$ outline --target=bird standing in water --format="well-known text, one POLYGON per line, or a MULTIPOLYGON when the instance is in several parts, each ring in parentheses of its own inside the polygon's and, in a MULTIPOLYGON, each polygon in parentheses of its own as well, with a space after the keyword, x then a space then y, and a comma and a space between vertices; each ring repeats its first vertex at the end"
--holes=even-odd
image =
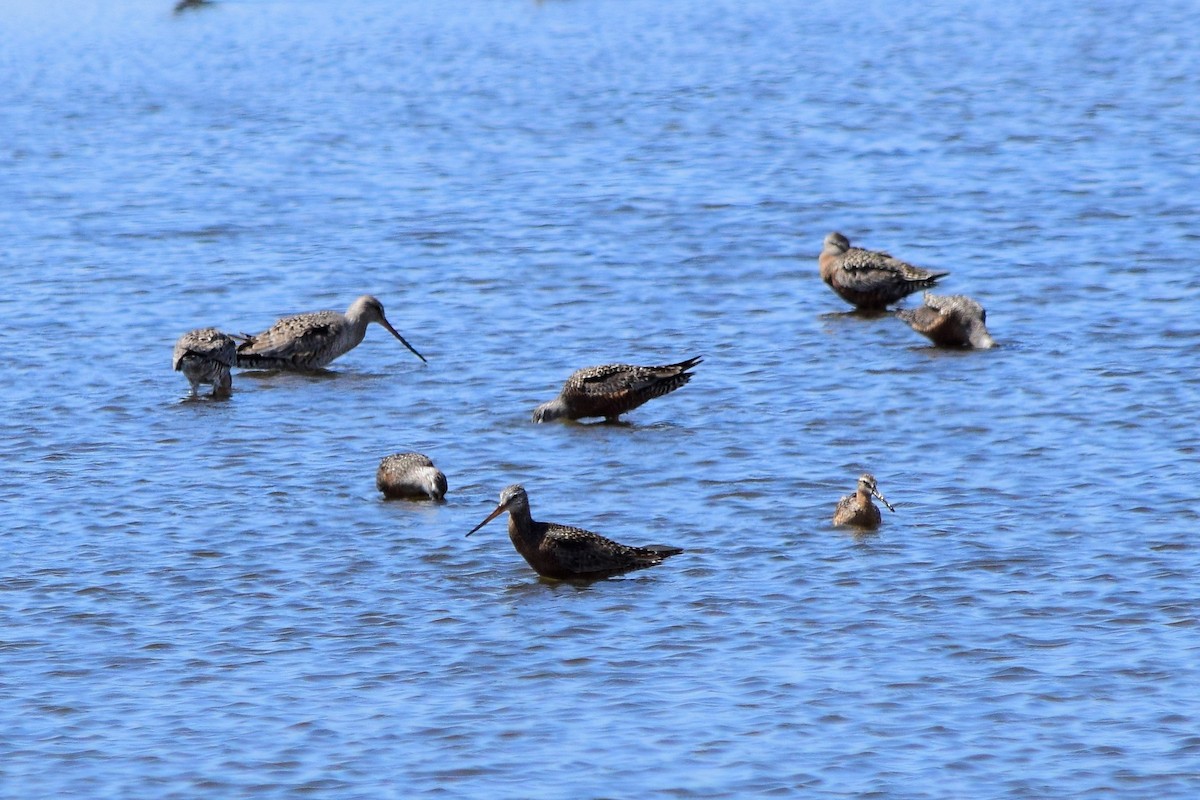
POLYGON ((964 295, 941 296, 926 292, 923 297, 924 305, 916 309, 896 311, 897 316, 909 324, 912 329, 926 336, 938 347, 967 347, 979 349, 989 349, 996 345, 986 327, 986 312, 978 302, 964 295))
POLYGON ((882 311, 888 306, 919 290, 934 286, 938 280, 948 275, 947 271, 932 271, 906 263, 885 252, 872 251, 850 246, 849 239, 837 232, 831 232, 825 237, 823 249, 819 257, 820 278, 840 297, 861 311, 882 311))
POLYGON ((893 514, 895 509, 878 490, 875 478, 870 473, 863 473, 858 480, 855 494, 842 497, 838 502, 833 519, 833 524, 838 526, 847 525, 863 528, 876 528, 881 524, 882 518, 879 508, 872 503, 872 496, 879 499, 893 514))
POLYGON ((212 327, 189 331, 178 339, 174 348, 172 365, 174 370, 182 372, 191 385, 191 397, 197 397, 200 384, 212 385, 212 397, 228 397, 232 391, 231 367, 235 364, 236 344, 233 338, 212 327))
POLYGON ((603 578, 660 564, 664 559, 683 552, 681 548, 659 545, 637 547, 620 544, 590 531, 558 524, 534 521, 531 515, 527 493, 521 485, 515 484, 507 487, 501 492, 499 504, 494 511, 466 535, 470 536, 502 513, 509 512, 508 532, 514 547, 540 576, 558 580, 587 580, 603 578))
POLYGON ((426 455, 413 452, 392 454, 382 459, 376 473, 376 486, 388 499, 420 499, 427 498, 440 501, 444 498, 448 488, 446 477, 426 455))
POLYGON ((623 364, 612 364, 583 368, 573 373, 567 380, 556 398, 540 405, 533 412, 533 421, 539 423, 564 418, 573 420, 592 417, 604 417, 606 422, 616 422, 621 414, 628 412, 653 399, 669 393, 685 385, 693 377, 690 371, 703 360, 699 356, 675 364, 659 366, 638 366, 623 364))
POLYGON ((241 368, 287 370, 316 370, 321 369, 362 342, 368 324, 377 323, 385 328, 422 361, 427 360, 399 334, 386 318, 382 304, 374 296, 364 295, 356 299, 344 314, 334 311, 320 311, 283 317, 264 332, 254 335, 245 335, 237 350, 237 366, 241 368))

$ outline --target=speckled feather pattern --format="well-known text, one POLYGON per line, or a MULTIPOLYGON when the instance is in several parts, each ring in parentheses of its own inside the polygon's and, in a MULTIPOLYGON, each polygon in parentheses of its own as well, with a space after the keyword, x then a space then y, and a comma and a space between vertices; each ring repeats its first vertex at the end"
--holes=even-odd
POLYGON ((404 499, 416 499, 427 498, 435 500, 442 500, 448 489, 447 477, 436 467, 430 458, 420 453, 408 452, 390 455, 382 459, 376 474, 376 488, 389 498, 404 499))
POLYGON ((693 374, 689 371, 702 361, 702 357, 695 357, 682 362, 659 366, 639 366, 624 364, 611 364, 583 368, 573 373, 564 384, 557 398, 534 409, 534 421, 541 422, 563 417, 574 419, 597 417, 613 420, 651 400, 674 391, 688 383, 693 374))
POLYGON ((508 532, 514 547, 540 576, 560 580, 586 580, 603 578, 660 564, 664 559, 683 552, 681 548, 659 545, 639 547, 624 545, 587 530, 553 523, 539 522, 532 519, 526 492, 519 484, 507 487, 501 494, 499 505, 472 533, 504 511, 509 513, 508 532))
POLYGON ((517 549, 536 570, 545 577, 561 579, 596 578, 605 577, 660 564, 665 558, 683 551, 677 548, 640 547, 624 545, 587 530, 554 523, 531 521, 531 529, 527 537, 514 530, 514 523, 510 517, 509 535, 517 549), (537 552, 532 557, 517 543, 527 538, 537 552))
POLYGON ((237 359, 239 367, 283 369, 315 369, 323 367, 361 342, 365 327, 355 341, 353 329, 341 313, 332 311, 322 311, 283 317, 262 333, 250 336, 238 349, 237 359))
POLYGON ((172 362, 173 369, 182 372, 191 385, 191 394, 196 395, 201 384, 212 385, 214 395, 226 394, 231 390, 232 382, 230 370, 236 360, 236 343, 233 338, 214 328, 192 330, 180 337, 175 344, 172 362))
POLYGON ((843 496, 838 502, 833 519, 833 523, 840 526, 845 525, 866 528, 874 528, 880 526, 882 519, 881 511, 871 500, 869 496, 862 498, 857 494, 843 496))
POLYGON ((244 336, 245 341, 237 347, 237 366, 242 368, 292 370, 314 370, 323 368, 334 360, 358 346, 364 339, 367 326, 373 322, 382 325, 418 357, 424 359, 388 322, 381 303, 369 294, 356 299, 344 314, 334 311, 309 312, 283 317, 266 330, 258 334, 244 336))
POLYGON ((923 306, 915 309, 898 311, 897 316, 940 347, 970 347, 985 349, 993 347, 995 343, 986 327, 986 312, 977 301, 964 295, 951 295, 941 296, 925 292, 923 306))
POLYGON ((881 310, 915 292, 935 285, 938 280, 948 275, 947 271, 933 271, 912 265, 881 251, 872 251, 850 246, 849 240, 838 232, 827 235, 819 260, 821 278, 844 300, 860 310, 881 310))
POLYGON ((875 478, 869 473, 863 473, 858 480, 855 494, 845 496, 840 499, 835 509, 833 524, 839 526, 851 526, 868 529, 876 528, 881 524, 882 516, 880 509, 872 503, 872 496, 876 497, 892 511, 894 510, 878 490, 875 478))

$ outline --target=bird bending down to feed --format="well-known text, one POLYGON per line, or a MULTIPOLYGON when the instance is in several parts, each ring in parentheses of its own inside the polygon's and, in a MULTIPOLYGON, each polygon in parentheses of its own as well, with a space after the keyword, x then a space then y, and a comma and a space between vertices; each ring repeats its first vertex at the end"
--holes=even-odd
POLYGON ((355 300, 344 314, 334 311, 311 312, 284 317, 262 333, 244 336, 244 341, 237 347, 237 367, 253 369, 300 370, 318 370, 353 349, 363 340, 367 326, 373 322, 383 326, 422 361, 427 360, 401 336, 387 320, 381 302, 373 296, 363 295, 355 300))
POLYGON ((881 523, 882 518, 879 508, 872 503, 872 496, 878 499, 894 514, 895 509, 878 490, 875 478, 870 473, 864 473, 859 477, 855 494, 842 497, 838 502, 833 519, 833 525, 848 525, 864 528, 877 528, 881 523))
POLYGON ((428 457, 419 453, 409 452, 390 455, 382 459, 376 474, 376 486, 387 498, 420 499, 427 498, 441 501, 448 489, 446 477, 433 463, 428 457))
POLYGON ((198 396, 198 385, 207 384, 212 385, 212 397, 229 397, 232 389, 231 368, 235 362, 236 344, 233 338, 213 328, 205 328, 188 332, 179 338, 175 344, 172 363, 174 371, 181 371, 191 384, 191 397, 198 396))
POLYGON ((919 290, 933 287, 938 280, 948 275, 947 271, 932 271, 906 263, 884 252, 872 251, 850 246, 849 240, 841 233, 831 232, 825 237, 823 249, 819 257, 820 278, 841 298, 861 311, 882 311, 888 306, 919 290))
POLYGON ((897 311, 897 316, 909 324, 912 329, 928 337, 935 345, 943 347, 966 347, 984 349, 993 348, 996 343, 986 328, 986 312, 978 302, 964 295, 953 295, 941 296, 926 292, 923 297, 924 305, 915 309, 897 311))
POLYGON ((620 544, 590 531, 553 523, 532 520, 527 493, 521 485, 513 484, 501 491, 499 504, 494 511, 466 535, 470 536, 505 511, 509 512, 508 532, 513 545, 535 571, 543 577, 559 580, 598 579, 660 564, 664 559, 683 552, 681 548, 659 545, 637 547, 620 544))
POLYGON ((620 415, 635 409, 650 400, 672 392, 689 382, 693 375, 690 371, 703 360, 698 356, 675 364, 659 366, 637 366, 622 364, 610 364, 579 369, 568 378, 556 398, 540 405, 533 411, 532 419, 536 424, 562 418, 574 420, 592 417, 603 417, 608 422, 616 422, 620 415))

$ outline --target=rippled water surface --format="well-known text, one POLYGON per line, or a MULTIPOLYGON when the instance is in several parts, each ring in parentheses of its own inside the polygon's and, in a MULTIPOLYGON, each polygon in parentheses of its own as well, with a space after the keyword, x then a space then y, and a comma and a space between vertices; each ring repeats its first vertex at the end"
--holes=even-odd
POLYGON ((1192 3, 782 3, 764 0, 348 2, 228 0, 175 16, 165 1, 8 0, 0 14, 0 346, 7 357, 0 399, 0 794, 13 797, 850 797, 1194 797, 1200 794, 1200 653, 1196 478, 1200 470, 1200 232, 1200 17, 1192 3), (378 328, 323 376, 239 372, 231 401, 186 400, 186 382, 169 368, 173 340, 191 327, 257 331, 284 313, 344 307, 365 291, 380 296, 395 326, 430 360, 425 366, 378 328), (895 318, 857 318, 816 277, 816 253, 827 231, 951 274, 943 288, 980 299, 1000 348, 984 352, 938 352, 895 318), (665 542, 687 550, 658 568, 584 586, 538 581, 497 522, 464 539, 514 481, 528 488, 535 518, 580 525, 628 543, 665 542), (577 367, 611 361, 659 364, 704 354, 693 383, 612 425, 530 424, 529 415, 577 367), (372 483, 381 456, 410 448, 430 454, 452 487, 445 505, 382 501, 372 483), (855 535, 829 525, 834 504, 867 469, 897 508, 877 534, 855 535))

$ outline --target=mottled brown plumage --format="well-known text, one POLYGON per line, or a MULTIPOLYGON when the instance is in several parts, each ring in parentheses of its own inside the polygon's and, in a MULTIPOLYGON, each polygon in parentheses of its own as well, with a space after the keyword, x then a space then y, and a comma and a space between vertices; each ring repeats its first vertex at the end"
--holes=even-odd
POLYGON ((898 311, 897 316, 906 322, 916 331, 926 336, 936 345, 943 347, 967 347, 986 349, 993 347, 995 342, 986 328, 986 312, 978 302, 964 295, 939 296, 926 292, 924 296, 924 305, 915 309, 898 311))
POLYGON ((879 508, 872 503, 872 496, 879 499, 893 514, 895 510, 878 490, 875 479, 870 473, 864 473, 859 477, 855 494, 842 497, 838 502, 833 519, 833 525, 848 525, 863 528, 877 528, 881 523, 882 517, 879 508))
POLYGON ((680 548, 658 545, 636 547, 620 544, 587 530, 551 523, 534 521, 531 516, 527 494, 522 486, 514 484, 502 490, 499 504, 493 512, 466 535, 470 535, 507 510, 509 514, 508 532, 514 546, 532 568, 541 576, 559 580, 586 580, 603 578, 659 564, 666 558, 684 552, 680 548))
POLYGON ((413 452, 392 454, 382 459, 376 473, 376 486, 388 499, 425 499, 442 500, 448 488, 446 477, 426 455, 413 452))
POLYGON ((384 327, 421 360, 426 361, 392 326, 386 318, 382 304, 374 296, 364 295, 355 300, 345 314, 334 311, 312 312, 283 317, 261 334, 243 336, 244 341, 237 347, 237 367, 253 369, 299 370, 319 370, 358 345, 363 340, 367 326, 373 322, 384 327))
POLYGON ((844 300, 862 311, 880 311, 916 291, 934 286, 939 279, 948 275, 947 271, 933 271, 911 265, 882 252, 851 247, 848 239, 840 233, 832 232, 825 237, 823 249, 819 257, 820 274, 823 281, 828 285, 844 300))
POLYGON ((669 393, 685 385, 692 377, 690 370, 703 360, 699 356, 675 364, 659 366, 636 366, 624 364, 612 364, 583 368, 573 373, 564 384, 557 398, 539 406, 533 411, 533 421, 539 423, 564 418, 575 420, 592 417, 602 417, 609 422, 616 422, 619 416, 636 408, 650 400, 669 393))
POLYGON ((191 396, 196 397, 201 384, 211 385, 213 397, 224 397, 231 394, 232 384, 230 369, 235 363, 236 344, 233 338, 213 328, 192 330, 180 337, 175 344, 172 365, 174 370, 182 372, 191 385, 191 396))

